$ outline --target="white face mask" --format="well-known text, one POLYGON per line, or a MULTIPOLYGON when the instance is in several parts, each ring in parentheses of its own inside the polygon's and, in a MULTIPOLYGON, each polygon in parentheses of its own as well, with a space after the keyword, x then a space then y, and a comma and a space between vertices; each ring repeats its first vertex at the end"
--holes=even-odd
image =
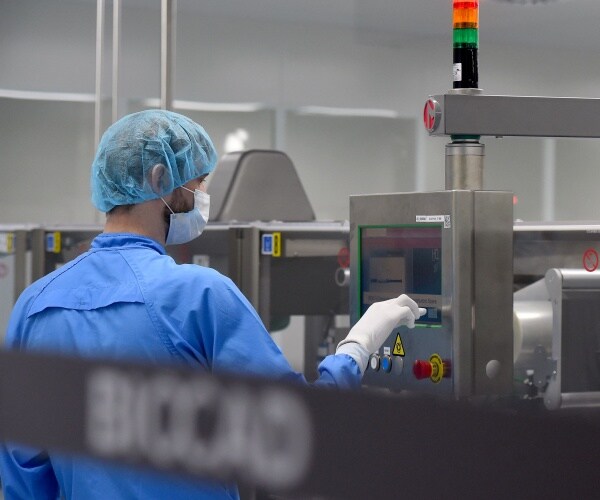
POLYGON ((180 186, 184 189, 194 193, 194 207, 190 212, 174 213, 167 203, 161 198, 171 212, 169 228, 166 241, 166 245, 186 243, 198 237, 202 232, 208 221, 210 204, 210 196, 203 191, 197 189, 192 191, 184 186, 180 186))

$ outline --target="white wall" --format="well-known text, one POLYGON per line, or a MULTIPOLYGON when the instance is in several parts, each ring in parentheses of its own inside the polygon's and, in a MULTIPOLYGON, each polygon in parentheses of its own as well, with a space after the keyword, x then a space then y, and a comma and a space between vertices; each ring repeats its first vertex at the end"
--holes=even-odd
MULTIPOLYGON (((351 28, 333 27, 204 17, 199 11, 179 15, 178 25, 175 98, 208 102, 260 102, 274 109, 292 110, 300 106, 315 105, 334 107, 387 109, 420 123, 423 103, 428 94, 444 92, 451 87, 451 33, 439 40, 419 40, 398 47, 362 43, 351 28)), ((86 205, 88 186, 87 173, 93 152, 93 138, 86 135, 94 128, 88 104, 68 105, 56 112, 50 106, 0 99, 0 222, 94 222, 95 212, 86 205)), ((94 93, 95 3, 33 0, 3 0, 0 9, 0 89, 94 93)), ((480 86, 489 94, 510 94, 596 97, 600 82, 600 57, 597 53, 533 48, 488 46, 482 28, 480 58, 480 86)), ((487 148, 485 182, 486 188, 515 190, 520 200, 515 216, 526 219, 541 219, 544 195, 542 191, 543 145, 540 139, 510 138, 484 138, 487 148)), ((123 19, 121 107, 124 114, 128 100, 159 96, 159 10, 124 8, 123 19)), ((556 218, 593 218, 600 208, 600 200, 590 194, 600 179, 596 165, 598 142, 588 140, 583 148, 568 141, 556 141, 556 218)), ((443 189, 444 138, 431 138, 417 125, 413 157, 399 171, 394 187, 405 191, 443 189)), ((349 171, 346 164, 328 162, 328 174, 345 176, 345 191, 364 192, 366 179, 377 176, 377 164, 349 171)), ((308 196, 327 218, 343 218, 345 203, 331 203, 332 189, 314 189, 308 196)), ((300 174, 309 185, 318 181, 322 166, 305 166, 300 174)), ((365 135, 365 144, 376 143, 377 137, 365 135)))

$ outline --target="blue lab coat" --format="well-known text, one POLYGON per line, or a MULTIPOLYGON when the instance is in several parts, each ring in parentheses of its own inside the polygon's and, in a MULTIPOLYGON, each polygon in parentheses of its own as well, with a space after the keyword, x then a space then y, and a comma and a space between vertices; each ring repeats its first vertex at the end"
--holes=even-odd
MULTIPOLYGON (((127 359, 155 363, 173 363, 214 372, 222 371, 256 375, 305 383, 303 376, 293 370, 264 327, 256 312, 231 280, 212 269, 188 264, 178 265, 156 241, 138 235, 107 233, 95 237, 90 250, 31 285, 19 298, 11 316, 6 337, 6 346, 11 349, 50 352, 87 357, 127 359)), ((224 499, 239 498, 236 486, 216 483, 185 481, 147 472, 120 467, 85 458, 68 456, 7 444, 0 449, 0 475, 7 500, 18 498, 55 499, 61 492, 68 499, 116 499, 120 498, 161 499, 224 499)), ((315 385, 351 388, 359 387, 361 375, 355 360, 346 355, 328 356, 319 367, 320 377, 315 385)))

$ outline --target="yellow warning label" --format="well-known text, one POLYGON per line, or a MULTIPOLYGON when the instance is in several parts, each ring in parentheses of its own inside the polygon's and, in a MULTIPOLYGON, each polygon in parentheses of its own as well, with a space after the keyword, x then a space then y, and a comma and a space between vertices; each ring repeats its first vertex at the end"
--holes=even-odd
POLYGON ((273 251, 272 256, 275 257, 280 257, 281 255, 281 233, 279 232, 275 232, 272 234, 273 238, 273 251))
POLYGON ((60 253, 61 251, 62 244, 61 239, 61 233, 59 232, 54 232, 54 253, 60 253))
POLYGON ((14 233, 0 233, 0 253, 14 253, 14 233))
POLYGON ((430 357, 430 361, 432 368, 432 372, 430 377, 431 381, 435 383, 439 383, 443 377, 444 373, 444 367, 443 362, 441 358, 438 354, 434 354, 430 357))
POLYGON ((402 341, 399 333, 397 336, 395 342, 393 351, 393 355, 400 356, 405 356, 405 353, 402 341))

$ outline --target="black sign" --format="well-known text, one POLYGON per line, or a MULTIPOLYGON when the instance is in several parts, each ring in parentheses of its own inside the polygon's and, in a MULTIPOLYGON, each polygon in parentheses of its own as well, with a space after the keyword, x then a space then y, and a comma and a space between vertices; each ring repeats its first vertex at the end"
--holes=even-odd
POLYGON ((208 375, 198 371, 51 356, 2 352, 0 356, 0 439, 51 449, 81 454, 188 476, 242 481, 272 492, 344 498, 413 498, 425 495, 447 498, 503 497, 510 498, 580 498, 596 496, 596 475, 600 467, 600 419, 580 415, 524 414, 514 409, 495 410, 466 403, 356 391, 338 391, 278 383, 267 380, 208 375))

